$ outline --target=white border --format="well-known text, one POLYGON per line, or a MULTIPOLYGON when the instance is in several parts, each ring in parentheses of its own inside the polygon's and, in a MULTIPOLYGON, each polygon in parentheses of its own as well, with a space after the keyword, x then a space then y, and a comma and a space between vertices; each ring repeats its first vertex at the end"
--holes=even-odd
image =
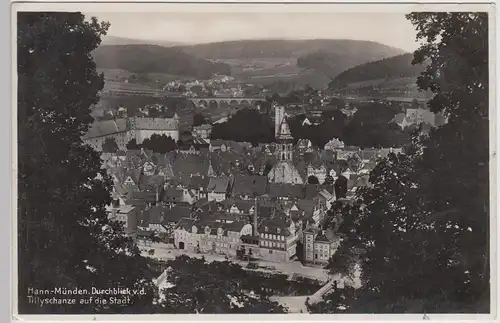
MULTIPOLYGON (((496 130, 496 93, 493 89, 496 84, 497 66, 494 57, 496 50, 496 20, 495 9, 492 5, 478 2, 463 4, 457 4, 452 1, 440 4, 394 3, 377 3, 373 1, 327 4, 320 0, 314 4, 294 3, 299 1, 291 1, 287 4, 279 3, 266 4, 238 3, 223 0, 216 4, 203 1, 196 3, 136 3, 113 0, 106 3, 84 3, 70 0, 65 2, 51 2, 35 1, 31 3, 12 3, 11 10, 12 79, 12 143, 11 147, 12 159, 12 206, 11 210, 12 218, 12 276, 11 283, 13 292, 11 307, 13 313, 17 313, 17 233, 17 214, 15 206, 17 205, 17 117, 16 96, 17 92, 16 57, 16 11, 71 11, 94 12, 216 12, 323 12, 400 12, 423 11, 488 11, 489 19, 490 108, 490 190, 491 210, 490 214, 491 314, 428 314, 427 317, 433 320, 492 320, 496 318, 497 292, 497 221, 496 217, 497 199, 496 185, 498 180, 496 151, 498 147, 498 134, 496 130)), ((385 315, 353 314, 320 315, 316 314, 265 314, 243 315, 165 315, 161 314, 151 315, 14 315, 11 319, 36 322, 43 321, 108 321, 112 322, 121 321, 198 321, 203 320, 212 321, 329 321, 382 320, 386 321, 413 320, 423 320, 423 314, 389 314, 385 315)))

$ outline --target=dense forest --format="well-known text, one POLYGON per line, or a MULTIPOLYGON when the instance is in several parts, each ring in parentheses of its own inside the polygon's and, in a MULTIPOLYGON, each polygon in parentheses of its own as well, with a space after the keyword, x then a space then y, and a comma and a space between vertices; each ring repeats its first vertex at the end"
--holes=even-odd
POLYGON ((205 79, 209 78, 215 73, 227 75, 231 74, 230 66, 224 63, 212 62, 208 60, 197 58, 185 53, 179 49, 169 48, 153 45, 139 45, 132 45, 100 46, 93 52, 94 59, 98 68, 121 69, 136 73, 163 73, 184 76, 190 76, 205 79))
POLYGON ((274 141, 274 125, 271 119, 266 115, 260 114, 257 110, 245 108, 235 113, 227 122, 215 124, 213 126, 211 135, 211 139, 216 139, 231 140, 239 142, 249 142, 253 144, 264 143, 269 143, 274 141))
POLYGON ((351 83, 379 79, 410 77, 417 77, 425 69, 425 65, 412 65, 413 54, 405 54, 359 65, 349 69, 341 73, 334 79, 333 84, 334 85, 342 86, 351 83))
POLYGON ((253 40, 233 41, 175 47, 191 55, 206 58, 231 58, 235 59, 252 58, 291 57, 298 57, 319 51, 324 51, 343 56, 355 57, 357 61, 355 65, 370 61, 392 56, 404 53, 404 51, 378 43, 369 41, 364 41, 340 39, 315 39, 313 40, 253 40))

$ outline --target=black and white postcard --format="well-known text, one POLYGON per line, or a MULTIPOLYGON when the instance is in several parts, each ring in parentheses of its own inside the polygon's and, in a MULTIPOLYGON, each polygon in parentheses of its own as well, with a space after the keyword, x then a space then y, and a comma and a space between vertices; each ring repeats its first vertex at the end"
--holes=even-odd
POLYGON ((75 3, 17 3, 12 6, 13 72, 13 278, 14 318, 25 320, 56 320, 73 317, 83 320, 103 320, 104 314, 138 317, 143 321, 161 319, 181 320, 183 314, 213 315, 214 319, 267 319, 295 314, 302 321, 378 317, 385 314, 400 314, 420 320, 446 317, 490 319, 496 315, 496 207, 494 11, 492 5, 422 5, 372 4, 75 3))

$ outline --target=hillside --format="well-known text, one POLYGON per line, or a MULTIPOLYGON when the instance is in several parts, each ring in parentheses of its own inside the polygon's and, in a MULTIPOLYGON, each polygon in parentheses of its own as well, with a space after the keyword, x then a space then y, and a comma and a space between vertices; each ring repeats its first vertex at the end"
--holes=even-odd
POLYGON ((171 47, 181 45, 183 45, 177 42, 165 41, 160 41, 144 40, 136 39, 121 37, 106 35, 102 37, 102 45, 136 45, 140 44, 145 45, 156 45, 166 47, 171 47))
POLYGON ((416 78, 425 68, 425 66, 419 65, 412 65, 411 63, 413 59, 413 54, 409 53, 409 54, 400 55, 356 66, 345 71, 339 74, 334 80, 334 85, 346 85, 352 83, 368 81, 370 80, 396 78, 408 78, 406 77, 416 78))
POLYGON ((218 62, 214 62, 189 55, 176 48, 168 48, 155 45, 150 45, 136 44, 134 45, 103 45, 98 47, 93 53, 94 59, 98 68, 109 69, 120 69, 135 73, 161 73, 202 78, 209 78, 215 73, 230 75, 231 69, 229 65, 218 62))
POLYGON ((337 93, 346 93, 364 96, 379 97, 399 96, 421 98, 430 98, 431 92, 420 92, 417 87, 416 82, 417 78, 425 68, 425 65, 412 65, 413 54, 405 54, 356 66, 345 71, 339 74, 328 86, 337 93))
POLYGON ((358 64, 369 61, 397 55, 405 52, 401 50, 375 42, 367 41, 348 40, 334 39, 316 39, 312 40, 247 40, 222 42, 184 46, 175 46, 189 54, 203 58, 220 59, 241 59, 282 57, 295 58, 319 51, 324 51, 342 55, 359 57, 358 64))
POLYGON ((312 40, 243 40, 173 47, 200 58, 210 59, 230 65, 232 74, 238 81, 256 83, 271 86, 276 83, 287 84, 286 88, 301 88, 307 84, 317 88, 323 88, 327 86, 333 76, 349 68, 371 61, 404 53, 402 50, 377 43, 368 41, 320 39, 312 40), (309 64, 308 55, 312 54, 313 60, 315 53, 325 53, 332 57, 333 62, 329 61, 331 68, 324 68, 320 65, 309 64))

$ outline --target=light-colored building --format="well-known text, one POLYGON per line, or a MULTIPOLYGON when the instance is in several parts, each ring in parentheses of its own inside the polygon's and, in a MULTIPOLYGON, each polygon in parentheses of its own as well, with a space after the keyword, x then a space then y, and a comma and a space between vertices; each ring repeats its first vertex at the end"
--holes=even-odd
POLYGON ((306 262, 322 264, 326 264, 335 252, 339 242, 327 237, 326 231, 322 231, 316 227, 310 227, 303 231, 303 246, 304 250, 303 255, 306 262))
POLYGON ((170 136, 176 143, 179 139, 179 121, 175 117, 171 118, 151 118, 133 117, 131 118, 124 118, 111 120, 95 121, 86 134, 82 138, 84 143, 88 144, 98 151, 102 151, 102 147, 106 139, 111 138, 116 141, 119 150, 126 150, 126 144, 132 139, 136 139, 137 144, 141 144, 145 139, 149 138, 154 134, 170 136))
POLYGON ((113 200, 112 204, 106 207, 106 212, 108 215, 108 219, 113 221, 117 221, 123 224, 123 229, 125 234, 133 238, 135 238, 137 231, 137 227, 138 209, 134 206, 125 204, 124 201, 119 198, 113 200))
POLYGON ((229 178, 225 177, 214 177, 210 178, 209 183, 207 188, 208 196, 208 201, 215 201, 219 202, 224 200, 226 199, 229 192, 230 185, 229 187, 230 182, 229 178))
POLYGON ((313 164, 309 164, 307 168, 307 177, 313 176, 317 178, 319 182, 319 184, 323 184, 327 175, 327 170, 325 166, 326 165, 320 164, 319 165, 313 164))
POLYGON ((338 149, 343 149, 344 147, 344 142, 343 142, 336 138, 332 138, 326 145, 325 143, 324 149, 327 150, 335 151, 338 149))
POLYGON ((195 251, 206 253, 211 253, 223 254, 232 256, 236 256, 241 236, 251 234, 252 230, 252 225, 248 223, 237 221, 229 223, 206 221, 198 221, 186 218, 181 220, 174 232, 174 243, 175 247, 182 250, 195 251))
POLYGON ((208 124, 204 124, 196 127, 193 127, 193 129, 192 133, 193 137, 203 139, 209 139, 212 131, 212 125, 208 124))

